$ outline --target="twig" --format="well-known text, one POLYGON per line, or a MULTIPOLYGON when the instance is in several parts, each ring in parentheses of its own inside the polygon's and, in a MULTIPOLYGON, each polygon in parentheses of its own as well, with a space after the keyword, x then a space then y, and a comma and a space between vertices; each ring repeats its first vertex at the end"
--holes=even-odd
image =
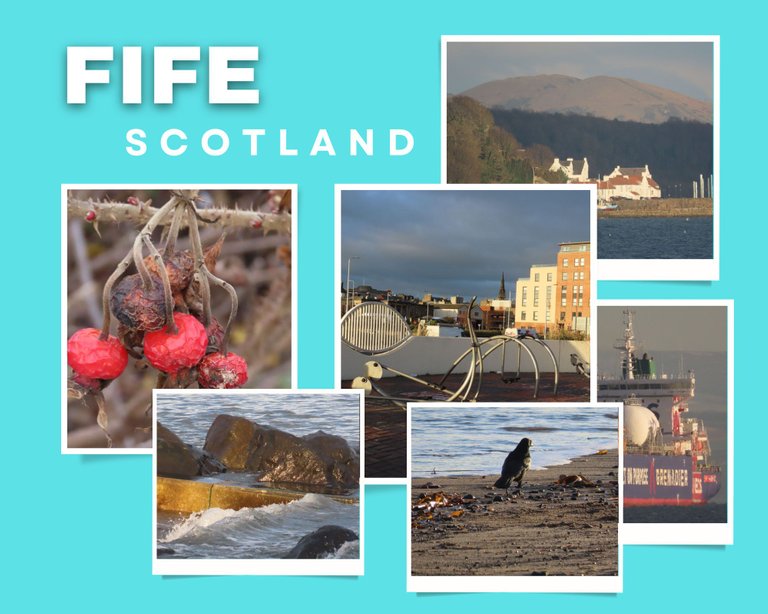
MULTIPOLYGON (((227 209, 218 208, 197 211, 200 220, 210 225, 223 228, 260 228, 267 232, 271 231, 280 234, 291 234, 291 214, 287 212, 271 213, 237 209, 227 209)), ((140 207, 126 203, 89 201, 70 197, 67 202, 68 216, 73 217, 85 218, 88 211, 94 211, 96 215, 95 221, 122 222, 129 222, 137 224, 143 224, 147 222, 158 212, 158 208, 148 207, 140 207)), ((167 225, 173 223, 166 220, 160 225, 167 225)), ((187 226, 182 222, 179 229, 183 229, 187 226)))
POLYGON ((174 301, 171 289, 169 277, 166 268, 165 263, 162 257, 151 241, 150 237, 145 235, 143 240, 153 259, 158 270, 163 284, 164 298, 166 321, 166 330, 168 334, 173 335, 177 334, 178 332, 173 316, 174 301))

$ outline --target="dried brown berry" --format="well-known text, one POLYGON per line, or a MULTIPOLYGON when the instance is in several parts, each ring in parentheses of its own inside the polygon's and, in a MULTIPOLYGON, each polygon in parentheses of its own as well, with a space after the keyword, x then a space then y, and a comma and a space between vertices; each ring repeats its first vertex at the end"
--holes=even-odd
POLYGON ((162 328, 166 322, 164 295, 161 280, 156 276, 152 276, 153 283, 151 288, 145 289, 138 273, 124 277, 113 289, 110 300, 110 305, 112 312, 121 323, 130 328, 142 331, 153 331, 162 328))
MULTIPOLYGON (((169 279, 171 290, 174 295, 181 294, 186 289, 190 282, 194 271, 194 259, 190 251, 185 250, 173 253, 169 258, 163 252, 163 258, 169 279)), ((159 276, 159 269, 153 257, 147 256, 144 261, 150 273, 154 274, 159 276)))

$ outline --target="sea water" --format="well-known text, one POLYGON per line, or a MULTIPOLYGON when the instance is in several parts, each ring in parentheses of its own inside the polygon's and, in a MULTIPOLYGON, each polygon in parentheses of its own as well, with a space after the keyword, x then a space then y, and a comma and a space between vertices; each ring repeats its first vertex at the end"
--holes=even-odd
MULTIPOLYGON (((161 558, 259 559, 280 558, 287 554, 301 538, 325 525, 338 525, 360 534, 360 503, 343 503, 323 494, 313 492, 294 502, 234 510, 214 508, 189 515, 158 513, 157 535, 161 558)), ((246 394, 202 395, 191 394, 159 396, 156 409, 158 421, 175 433, 186 443, 202 448, 210 425, 218 415, 227 414, 246 418, 261 425, 280 429, 299 437, 322 430, 326 433, 343 437, 351 447, 360 450, 360 396, 347 394, 268 394, 255 392, 246 394)), ((227 472, 199 479, 248 486, 259 486, 258 476, 247 472, 227 472)), ((346 542, 335 554, 333 558, 359 558, 359 542, 346 542)), ((347 498, 358 499, 359 490, 344 493, 347 498)), ((321 491, 322 486, 310 490, 321 491)))
POLYGON ((359 399, 357 395, 328 393, 320 394, 279 394, 247 393, 234 395, 172 395, 159 397, 157 411, 158 421, 175 433, 186 443, 202 448, 209 427, 218 415, 227 414, 246 418, 261 425, 280 429, 297 436, 303 436, 319 430, 342 437, 355 449, 360 449, 360 414, 359 399))
MULTIPOLYGON (((275 504, 257 508, 245 508, 238 510, 212 508, 187 516, 166 513, 158 514, 158 547, 172 550, 172 553, 162 554, 162 558, 258 559, 281 558, 289 552, 302 537, 325 525, 338 525, 352 530, 359 534, 359 506, 341 503, 322 495, 308 494, 301 499, 285 504, 275 504)), ((332 557, 336 558, 359 558, 359 541, 345 542, 332 557)))
POLYGON ((508 453, 526 436, 534 442, 531 451, 532 469, 538 469, 567 463, 576 457, 618 447, 618 411, 611 407, 547 407, 538 406, 488 407, 466 404, 447 406, 420 405, 411 407, 412 451, 412 475, 416 477, 463 475, 481 475, 498 473, 508 453))
POLYGON ((709 215, 695 217, 626 217, 604 218, 598 220, 598 258, 605 259, 711 259, 713 255, 713 218, 709 215))

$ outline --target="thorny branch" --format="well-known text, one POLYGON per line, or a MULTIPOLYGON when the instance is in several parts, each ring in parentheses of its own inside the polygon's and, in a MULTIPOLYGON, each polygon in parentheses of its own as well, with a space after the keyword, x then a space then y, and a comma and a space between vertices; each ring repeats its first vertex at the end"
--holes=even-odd
MULTIPOLYGON (((277 213, 263 212, 240 209, 206 209, 197 212, 200 220, 215 227, 228 228, 260 228, 267 232, 271 231, 286 235, 290 234, 291 228, 291 214, 286 211, 277 213)), ((137 224, 147 223, 159 209, 141 203, 137 205, 107 201, 85 200, 73 198, 67 200, 68 215, 75 217, 84 218, 89 211, 93 211, 96 215, 95 222, 129 222, 137 224)), ((184 222, 180 222, 180 228, 184 228, 184 222)), ((162 225, 169 224, 166 219, 162 225)))

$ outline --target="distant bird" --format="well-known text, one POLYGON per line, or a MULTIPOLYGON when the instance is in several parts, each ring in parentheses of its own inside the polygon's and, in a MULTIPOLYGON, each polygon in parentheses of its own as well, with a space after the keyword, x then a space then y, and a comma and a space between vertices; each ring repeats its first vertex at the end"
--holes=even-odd
POLYGON ((529 451, 533 443, 529 438, 523 438, 517 446, 507 457, 502 467, 501 476, 494 484, 494 488, 505 488, 508 494, 512 480, 517 482, 518 491, 521 490, 521 484, 525 473, 531 464, 531 459, 529 451))

